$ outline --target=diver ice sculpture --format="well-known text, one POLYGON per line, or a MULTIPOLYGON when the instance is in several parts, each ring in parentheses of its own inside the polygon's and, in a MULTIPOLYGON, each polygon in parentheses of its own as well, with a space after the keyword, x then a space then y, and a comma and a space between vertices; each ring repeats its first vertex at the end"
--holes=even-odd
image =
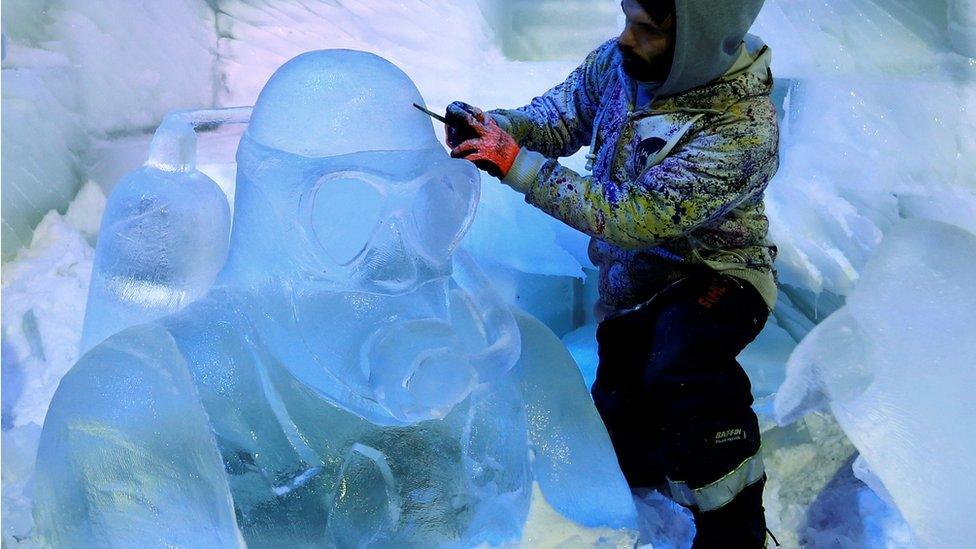
POLYGON ((453 253, 473 217, 479 194, 477 171, 465 161, 451 159, 436 141, 430 120, 410 106, 423 100, 409 78, 389 62, 365 52, 329 50, 302 54, 279 69, 262 91, 239 149, 234 221, 228 259, 209 294, 174 315, 118 333, 89 351, 63 379, 46 418, 38 455, 34 514, 40 541, 51 545, 188 546, 450 546, 499 545, 519 539, 535 482, 554 510, 584 526, 599 527, 603 544, 629 546, 634 542, 635 510, 607 436, 571 357, 555 335, 536 320, 507 308, 471 260, 453 253))

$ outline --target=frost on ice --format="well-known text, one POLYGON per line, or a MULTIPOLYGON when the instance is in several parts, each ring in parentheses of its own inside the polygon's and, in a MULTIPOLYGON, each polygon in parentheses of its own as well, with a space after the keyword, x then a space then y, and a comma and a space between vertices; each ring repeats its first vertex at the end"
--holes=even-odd
POLYGON ((973 321, 976 293, 972 270, 976 262, 976 235, 952 225, 931 221, 903 221, 890 231, 865 267, 845 306, 821 323, 799 345, 789 360, 787 380, 777 395, 776 410, 779 421, 791 421, 808 410, 827 404, 861 455, 854 472, 887 499, 894 501, 922 547, 961 547, 970 545, 976 531, 969 508, 976 485, 971 474, 972 453, 976 446, 976 432, 969 421, 976 413, 972 392, 976 384, 976 325, 973 321))
POLYGON ((471 260, 454 251, 471 222, 479 196, 477 171, 468 163, 448 158, 434 137, 430 120, 410 106, 423 100, 406 74, 379 57, 345 49, 304 53, 280 68, 262 91, 239 149, 234 221, 227 261, 208 294, 179 312, 124 331, 93 347, 64 378, 45 421, 37 461, 35 514, 39 539, 48 544, 191 545, 449 545, 503 544, 520 538, 534 484, 557 513, 579 524, 612 532, 604 542, 628 546, 634 542, 635 509, 608 440, 573 360, 555 335, 534 318, 509 310, 471 260))

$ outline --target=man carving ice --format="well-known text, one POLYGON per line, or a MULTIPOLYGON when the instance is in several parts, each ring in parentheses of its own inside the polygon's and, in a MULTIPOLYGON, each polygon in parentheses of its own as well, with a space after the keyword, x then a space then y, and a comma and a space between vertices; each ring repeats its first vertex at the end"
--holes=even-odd
POLYGON ((661 487, 675 500, 693 510, 697 528, 695 547, 761 547, 766 533, 761 496, 766 477, 759 454, 760 435, 747 376, 736 361, 737 354, 759 334, 775 302, 774 246, 766 240, 768 223, 763 207, 763 192, 778 166, 778 130, 771 92, 770 50, 747 32, 762 6, 762 0, 623 0, 626 26, 621 36, 596 49, 568 79, 523 108, 487 112, 457 101, 448 108, 448 141, 454 156, 473 160, 526 197, 526 201, 591 236, 590 256, 600 268, 599 368, 592 395, 612 437, 620 464, 632 487, 661 487), (567 156, 589 144, 592 175, 580 175, 552 159, 567 156))

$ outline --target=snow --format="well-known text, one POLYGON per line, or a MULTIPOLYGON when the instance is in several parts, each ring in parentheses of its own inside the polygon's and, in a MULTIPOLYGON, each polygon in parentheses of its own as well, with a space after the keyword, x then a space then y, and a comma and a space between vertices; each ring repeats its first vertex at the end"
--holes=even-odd
POLYGON ((98 186, 91 183, 84 186, 64 217, 53 211, 45 216, 35 231, 31 247, 21 251, 15 260, 4 265, 2 277, 3 326, 2 387, 2 465, 3 537, 4 545, 16 546, 15 538, 29 539, 33 522, 30 513, 34 460, 41 427, 51 399, 62 377, 77 360, 87 291, 92 268, 93 249, 88 240, 101 215, 105 199, 98 186))
POLYGON ((92 267, 93 250, 85 236, 91 234, 92 220, 98 219, 105 200, 96 186, 87 184, 64 216, 52 212, 45 216, 34 235, 30 248, 21 252, 13 262, 5 265, 3 275, 4 375, 4 423, 17 428, 32 423, 41 425, 49 402, 61 377, 79 357, 76 348, 85 307, 85 299, 92 267), (7 375, 13 376, 8 384, 7 375))
MULTIPOLYGON (((4 541, 27 535, 32 444, 56 383, 75 359, 91 262, 91 243, 101 215, 99 196, 147 158, 148 135, 168 110, 252 104, 265 80, 283 61, 301 52, 324 47, 360 48, 379 53, 406 70, 434 110, 457 98, 487 107, 520 105, 566 75, 597 37, 582 35, 556 48, 515 43, 523 32, 511 33, 509 14, 535 9, 532 2, 491 2, 458 1, 379 3, 365 0, 174 2, 166 14, 154 2, 4 1, 3 174, 3 439, 4 541)), ((901 218, 937 220, 976 233, 976 153, 974 63, 960 54, 974 55, 976 2, 965 0, 820 1, 768 0, 754 31, 773 47, 778 96, 783 98, 783 163, 766 199, 782 282, 778 308, 762 336, 742 356, 759 396, 771 395, 785 375, 785 356, 819 324, 857 292, 866 265, 901 218)), ((767 499, 771 527, 786 546, 906 547, 913 543, 905 521, 858 479, 885 479, 884 472, 851 474, 853 448, 829 416, 811 415, 788 427, 773 427, 770 396, 756 403, 766 425, 767 499)), ((482 204, 466 246, 500 280, 507 300, 520 303, 561 334, 589 376, 595 367, 594 325, 586 325, 593 293, 576 280, 588 267, 584 239, 523 204, 505 188, 485 180, 482 204)), ((200 168, 233 197, 233 152, 239 134, 214 132, 200 135, 200 168)), ((639 506, 644 533, 663 548, 689 538, 688 525, 678 520, 652 534, 661 517, 674 516, 653 499, 639 506)), ((560 36, 561 23, 524 17, 518 23, 547 37, 560 36)), ((610 14, 601 4, 588 16, 594 27, 607 28, 610 14)), ((581 170, 579 158, 567 162, 581 170)))

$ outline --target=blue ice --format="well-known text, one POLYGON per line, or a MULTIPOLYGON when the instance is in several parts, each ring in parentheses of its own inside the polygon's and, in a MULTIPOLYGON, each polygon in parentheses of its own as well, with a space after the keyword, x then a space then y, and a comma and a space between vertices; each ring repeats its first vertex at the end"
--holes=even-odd
POLYGON ((559 339, 538 320, 506 306, 471 259, 455 250, 471 223, 479 198, 479 174, 468 162, 451 159, 435 139, 431 120, 410 105, 424 101, 409 78, 389 62, 364 52, 332 50, 306 53, 281 66, 262 91, 238 151, 238 173, 232 233, 226 262, 207 294, 180 311, 125 330, 92 347, 64 378, 45 421, 37 463, 35 514, 39 539, 49 545, 187 546, 464 546, 506 544, 520 539, 535 482, 554 510, 580 525, 610 529, 607 545, 632 546, 636 524, 634 505, 604 429, 573 360, 559 339))

